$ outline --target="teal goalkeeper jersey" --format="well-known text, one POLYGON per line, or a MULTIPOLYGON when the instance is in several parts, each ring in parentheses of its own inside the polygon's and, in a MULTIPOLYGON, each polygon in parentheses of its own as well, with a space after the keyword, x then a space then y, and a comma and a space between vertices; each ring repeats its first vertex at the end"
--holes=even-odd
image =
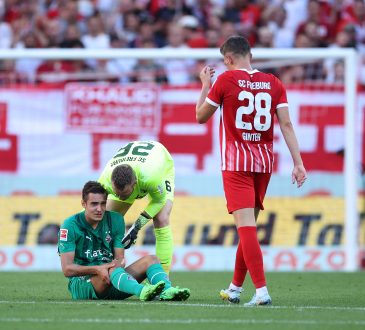
POLYGON ((121 241, 124 235, 125 229, 125 225, 123 217, 118 213, 110 211, 106 211, 102 220, 95 229, 86 221, 84 210, 66 219, 61 226, 58 236, 58 250, 60 254, 68 252, 75 252, 74 263, 85 266, 90 265, 99 265, 113 261, 114 248, 123 248, 121 241))
POLYGON ((118 150, 116 154, 109 160, 98 180, 108 192, 108 198, 120 201, 112 189, 111 176, 113 169, 117 166, 123 164, 127 164, 131 166, 136 176, 137 183, 131 196, 122 202, 131 204, 137 199, 142 198, 148 195, 150 201, 145 210, 152 218, 162 209, 167 199, 173 200, 174 186, 174 163, 172 158, 168 151, 161 143, 154 141, 135 141, 129 143, 118 150))

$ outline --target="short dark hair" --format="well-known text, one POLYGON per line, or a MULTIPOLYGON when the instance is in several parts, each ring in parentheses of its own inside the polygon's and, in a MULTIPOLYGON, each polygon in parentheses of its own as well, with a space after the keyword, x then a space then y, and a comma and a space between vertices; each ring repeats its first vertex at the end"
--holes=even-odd
POLYGON ((106 190, 99 182, 95 181, 88 181, 84 186, 82 192, 82 197, 83 201, 86 201, 89 193, 100 194, 104 194, 106 198, 107 196, 107 192, 106 190))
POLYGON ((220 48, 220 52, 223 56, 224 55, 229 52, 234 53, 232 54, 240 55, 244 56, 250 53, 251 53, 251 49, 250 45, 248 41, 245 37, 241 36, 231 36, 226 40, 220 48))
POLYGON ((116 166, 112 172, 111 179, 117 189, 124 190, 125 186, 131 184, 135 178, 135 175, 133 170, 131 166, 127 164, 124 164, 116 166))

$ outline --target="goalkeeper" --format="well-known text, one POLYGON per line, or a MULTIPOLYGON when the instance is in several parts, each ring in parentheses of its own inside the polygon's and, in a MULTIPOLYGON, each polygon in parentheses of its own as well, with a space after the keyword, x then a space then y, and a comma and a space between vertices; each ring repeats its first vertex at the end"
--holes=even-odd
POLYGON ((124 216, 136 199, 138 199, 148 196, 149 203, 127 232, 122 241, 126 249, 133 245, 136 241, 139 230, 151 220, 153 220, 154 230, 156 241, 156 254, 160 259, 163 269, 169 274, 173 252, 173 240, 169 220, 174 198, 174 180, 175 172, 173 159, 165 147, 157 141, 133 141, 121 147, 113 157, 107 164, 98 180, 108 192, 107 210, 118 212, 124 216))

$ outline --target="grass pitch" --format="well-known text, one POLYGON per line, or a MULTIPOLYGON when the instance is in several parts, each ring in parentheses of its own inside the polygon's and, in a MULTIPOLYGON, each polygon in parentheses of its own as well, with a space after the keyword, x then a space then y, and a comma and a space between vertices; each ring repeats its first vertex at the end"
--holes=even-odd
POLYGON ((129 329, 163 330, 196 329, 214 330, 219 329, 266 329, 270 330, 303 329, 309 330, 316 329, 365 329, 365 273, 268 273, 267 278, 273 305, 269 307, 244 308, 243 303, 248 301, 255 292, 249 278, 239 305, 232 305, 220 300, 218 293, 221 288, 226 288, 231 279, 231 273, 223 272, 206 272, 172 273, 171 278, 174 285, 191 288, 192 296, 185 302, 141 302, 136 298, 131 298, 124 301, 72 301, 67 290, 67 281, 61 273, 1 272, 0 277, 0 329, 13 330, 44 329, 61 330, 70 329, 75 330, 86 329, 90 330, 129 329))

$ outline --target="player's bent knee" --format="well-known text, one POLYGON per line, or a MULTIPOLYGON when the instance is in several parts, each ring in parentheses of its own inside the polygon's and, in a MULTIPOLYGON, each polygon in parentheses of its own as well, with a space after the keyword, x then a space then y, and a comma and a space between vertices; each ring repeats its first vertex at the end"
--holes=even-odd
POLYGON ((109 279, 105 277, 99 277, 99 281, 100 285, 106 288, 110 286, 110 279, 109 279))
POLYGON ((160 262, 159 258, 155 255, 150 255, 142 257, 142 259, 146 264, 147 266, 151 266, 149 265, 160 263, 160 262))
POLYGON ((153 220, 155 228, 162 228, 168 226, 170 222, 169 220, 169 216, 167 215, 160 215, 153 220))

